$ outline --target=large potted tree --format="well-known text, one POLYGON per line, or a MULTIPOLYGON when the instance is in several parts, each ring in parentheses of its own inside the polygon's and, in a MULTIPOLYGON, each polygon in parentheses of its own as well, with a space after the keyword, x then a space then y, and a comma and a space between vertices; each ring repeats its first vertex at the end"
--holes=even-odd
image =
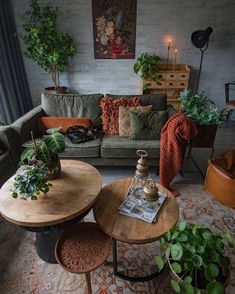
POLYGON ((61 32, 57 29, 56 22, 58 14, 58 8, 54 8, 49 4, 42 6, 39 5, 37 0, 29 0, 28 2, 30 7, 21 17, 24 33, 18 35, 22 38, 25 45, 24 55, 29 58, 37 62, 39 66, 51 74, 53 85, 53 87, 49 87, 45 89, 46 92, 67 93, 68 91, 67 87, 60 87, 59 74, 64 71, 68 62, 68 58, 74 56, 76 49, 73 40, 69 34, 61 32))
POLYGON ((180 93, 180 98, 181 103, 182 111, 190 118, 196 123, 198 131, 198 135, 193 139, 192 144, 193 147, 213 147, 218 125, 227 120, 228 114, 228 110, 224 109, 220 110, 215 104, 215 103, 208 99, 204 92, 197 94, 190 90, 185 90, 180 93))

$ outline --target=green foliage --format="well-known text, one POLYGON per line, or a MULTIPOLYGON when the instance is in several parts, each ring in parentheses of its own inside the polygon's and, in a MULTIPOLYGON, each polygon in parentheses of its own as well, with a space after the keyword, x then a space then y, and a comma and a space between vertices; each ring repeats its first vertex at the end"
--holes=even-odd
POLYGON ((157 255, 156 259, 158 269, 161 270, 165 260, 169 261, 174 272, 179 275, 180 279, 177 281, 172 280, 171 285, 175 292, 188 294, 193 293, 200 293, 199 287, 205 287, 208 294, 217 293, 224 293, 224 284, 220 281, 225 281, 229 274, 229 269, 230 261, 228 257, 224 255, 225 249, 232 248, 234 247, 234 241, 229 232, 227 232, 223 238, 221 232, 215 232, 201 224, 190 224, 184 221, 167 232, 160 240, 161 249, 162 247, 165 252, 165 256, 163 258, 157 255))
MULTIPOLYGON (((133 69, 136 74, 138 74, 140 71, 140 76, 141 78, 153 80, 158 81, 159 79, 158 70, 157 65, 160 60, 160 57, 155 55, 150 55, 146 53, 143 53, 138 57, 136 62, 134 65, 133 69)), ((144 86, 147 87, 147 85, 144 86)))
POLYGON ((49 4, 42 6, 39 5, 37 0, 28 0, 30 8, 21 16, 22 26, 24 30, 24 34, 19 34, 25 45, 25 50, 24 55, 29 58, 37 62, 43 69, 51 74, 55 89, 59 86, 59 73, 64 71, 68 61, 68 58, 74 56, 76 52, 76 49, 72 39, 69 34, 58 31, 56 25, 56 21, 58 13, 58 8, 54 8, 49 4))
POLYGON ((22 145, 27 148, 22 152, 21 157, 21 164, 25 164, 25 163, 29 164, 31 159, 39 160, 47 164, 54 158, 55 158, 56 154, 63 152, 65 149, 65 140, 64 135, 59 132, 59 129, 55 128, 52 128, 47 130, 47 134, 42 137, 43 138, 38 139, 34 139, 32 135, 32 141, 28 141, 22 145))
POLYGON ((181 102, 182 106, 182 110, 187 116, 193 120, 198 124, 202 125, 209 124, 214 124, 219 125, 221 122, 226 121, 229 113, 229 111, 225 109, 221 110, 219 110, 213 102, 207 98, 207 97, 203 92, 199 94, 195 94, 190 90, 185 90, 180 93, 180 97, 179 98, 181 102))
POLYGON ((19 195, 21 199, 28 200, 26 199, 31 198, 31 200, 36 200, 40 194, 40 192, 47 193, 49 190, 49 186, 52 184, 47 183, 47 170, 44 165, 40 166, 33 165, 31 166, 23 166, 21 171, 15 176, 14 181, 14 187, 12 190, 12 197, 16 199, 19 195))

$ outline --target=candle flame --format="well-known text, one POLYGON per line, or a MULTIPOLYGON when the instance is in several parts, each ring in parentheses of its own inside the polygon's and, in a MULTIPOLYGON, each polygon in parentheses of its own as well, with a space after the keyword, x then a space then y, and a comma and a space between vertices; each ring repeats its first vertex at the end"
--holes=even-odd
POLYGON ((177 53, 178 49, 176 47, 175 52, 176 53, 177 53))

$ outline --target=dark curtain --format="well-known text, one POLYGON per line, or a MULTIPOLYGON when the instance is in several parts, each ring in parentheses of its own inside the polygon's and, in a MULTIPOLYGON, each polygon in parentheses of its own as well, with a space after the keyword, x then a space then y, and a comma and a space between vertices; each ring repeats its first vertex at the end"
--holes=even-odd
POLYGON ((30 110, 33 106, 26 74, 17 35, 15 37, 16 29, 14 20, 14 16, 10 0, 0 0, 0 120, 3 120, 6 124, 10 124, 25 113, 30 110))

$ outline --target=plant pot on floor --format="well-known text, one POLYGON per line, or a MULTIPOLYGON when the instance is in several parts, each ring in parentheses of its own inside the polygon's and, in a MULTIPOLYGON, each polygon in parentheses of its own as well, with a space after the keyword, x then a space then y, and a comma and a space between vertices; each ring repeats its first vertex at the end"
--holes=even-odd
MULTIPOLYGON (((176 273, 172 267, 171 263, 168 259, 168 265, 170 269, 170 273, 173 279, 178 283, 183 280, 182 279, 177 273, 176 273)), ((230 271, 227 277, 222 277, 220 282, 224 285, 224 289, 225 288, 229 285, 228 284, 230 277, 230 271)), ((206 289, 201 286, 200 288, 200 283, 201 278, 198 278, 199 282, 198 284, 197 282, 198 286, 198 290, 199 289, 201 294, 207 294, 207 293, 206 289)), ((193 286, 195 286, 194 284, 193 282, 193 286)))
POLYGON ((217 129, 218 126, 216 124, 200 125, 197 124, 198 134, 196 137, 195 136, 191 142, 191 146, 193 147, 212 148, 214 145, 217 129))
POLYGON ((56 87, 58 88, 54 87, 47 87, 46 89, 45 87, 44 93, 47 94, 67 94, 68 92, 68 87, 56 87))

